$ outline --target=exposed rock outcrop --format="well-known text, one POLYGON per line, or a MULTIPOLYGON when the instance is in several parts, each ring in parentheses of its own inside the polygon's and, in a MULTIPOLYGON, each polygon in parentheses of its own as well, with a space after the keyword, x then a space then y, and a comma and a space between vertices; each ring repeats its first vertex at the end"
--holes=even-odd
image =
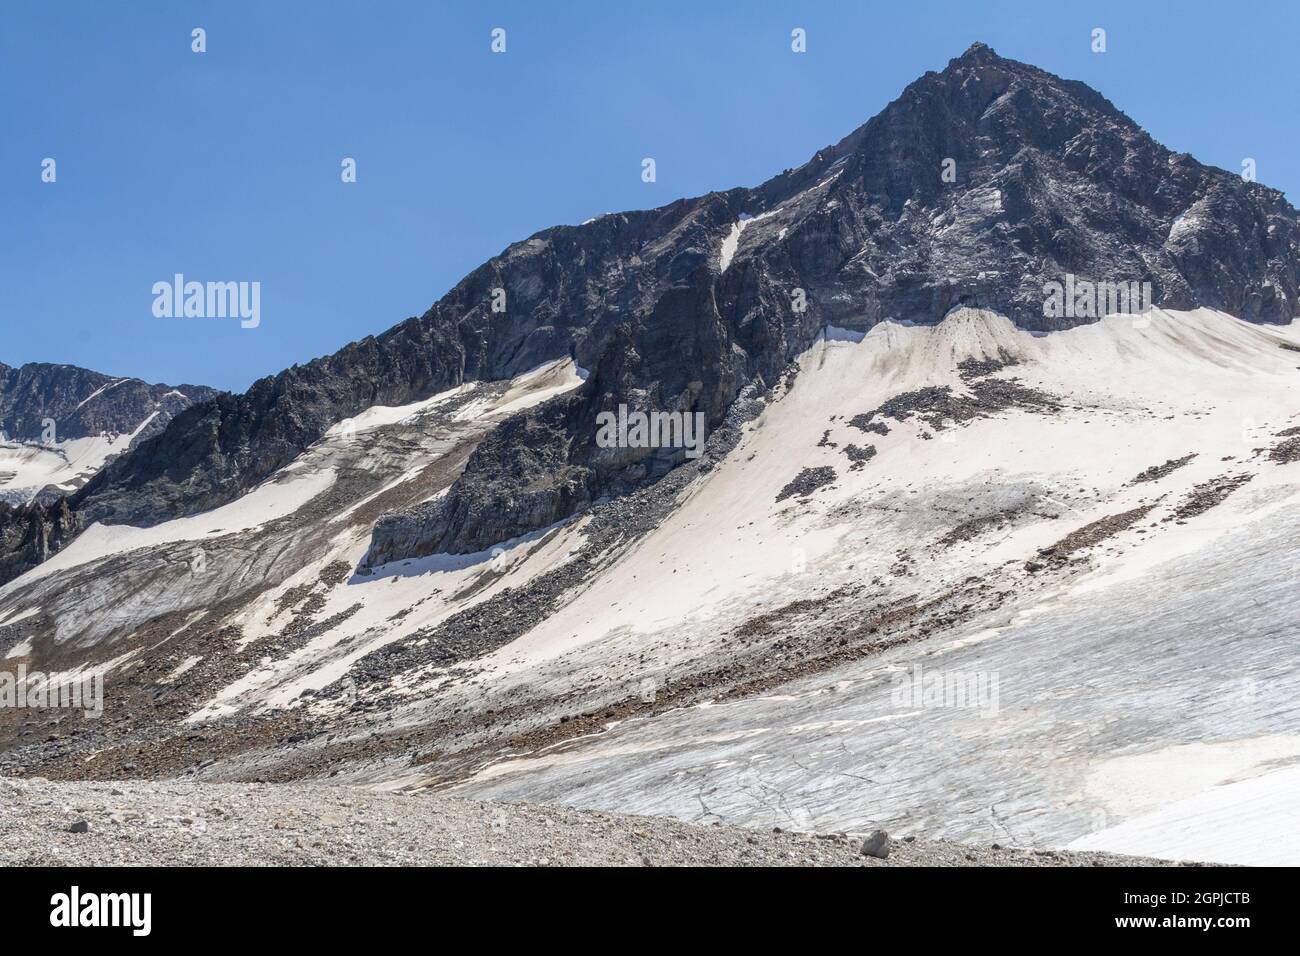
POLYGON ((31 442, 47 441, 52 432, 53 440, 62 441, 108 434, 131 434, 144 424, 136 439, 143 439, 162 431, 175 415, 191 405, 208 400, 218 393, 206 386, 149 384, 133 377, 116 377, 74 366, 33 362, 16 368, 0 364, 0 430, 8 440, 31 442))
POLYGON ((72 540, 81 529, 79 521, 65 499, 60 499, 48 506, 33 502, 16 508, 0 500, 0 581, 8 581, 30 568, 42 563, 72 540))

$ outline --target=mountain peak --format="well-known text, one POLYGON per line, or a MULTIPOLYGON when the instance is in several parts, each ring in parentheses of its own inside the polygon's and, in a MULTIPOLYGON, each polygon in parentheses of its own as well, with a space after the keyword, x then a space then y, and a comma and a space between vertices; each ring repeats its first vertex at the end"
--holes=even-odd
POLYGON ((970 45, 964 53, 953 62, 968 62, 984 60, 993 60, 1002 59, 991 47, 981 41, 976 41, 970 45))
POLYGON ((1016 61, 1000 56, 995 50, 985 43, 977 41, 969 46, 961 55, 950 60, 944 72, 945 74, 955 71, 993 67, 1009 67, 1024 66, 1016 61))
POLYGON ((975 43, 945 70, 923 74, 872 119, 801 166, 761 184, 539 233, 473 271, 420 318, 213 403, 201 414, 181 415, 139 452, 117 459, 78 492, 71 502, 82 522, 149 524, 218 507, 254 486, 319 439, 333 424, 374 404, 401 406, 472 380, 503 380, 549 361, 571 358, 592 375, 580 391, 547 409, 544 427, 520 418, 483 441, 452 490, 422 516, 409 558, 439 551, 474 553, 566 518, 592 501, 625 493, 674 466, 656 449, 636 458, 608 455, 594 438, 596 413, 652 394, 663 408, 706 410, 710 427, 720 424, 744 389, 772 382, 828 325, 861 333, 890 318, 932 325, 958 305, 990 309, 1029 329, 1045 332, 1097 319, 1101 308, 1056 310, 1044 290, 1079 280, 1116 291, 1138 288, 1140 300, 1171 309, 1215 308, 1249 321, 1288 322, 1300 312, 1300 291, 1292 265, 1300 256, 1300 217, 1281 197, 1226 171, 1178 161, 1098 92, 975 43), (513 467, 521 447, 532 449, 527 476, 513 467), (496 288, 507 291, 509 311, 491 310, 496 288))
POLYGON ((955 77, 964 79, 974 75, 981 78, 1007 83, 1030 78, 1049 82, 1062 82, 1060 78, 1026 63, 999 55, 993 48, 982 42, 977 41, 971 44, 961 55, 950 60, 940 73, 927 73, 919 82, 936 75, 947 78, 955 77))

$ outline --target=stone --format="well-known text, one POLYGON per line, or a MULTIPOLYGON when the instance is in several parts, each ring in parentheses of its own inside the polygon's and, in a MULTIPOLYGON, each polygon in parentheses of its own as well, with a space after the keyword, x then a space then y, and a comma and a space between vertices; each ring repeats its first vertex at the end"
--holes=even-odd
POLYGON ((861 849, 861 855, 881 859, 887 859, 890 853, 890 838, 885 830, 874 830, 864 839, 861 849))

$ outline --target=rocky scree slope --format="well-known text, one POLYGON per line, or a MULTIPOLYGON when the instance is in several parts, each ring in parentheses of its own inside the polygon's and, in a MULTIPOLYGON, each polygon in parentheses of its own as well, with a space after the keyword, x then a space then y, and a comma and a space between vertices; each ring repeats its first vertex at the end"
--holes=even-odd
POLYGON ((1025 866, 1168 865, 1158 861, 1104 854, 968 846, 941 841, 893 840, 885 859, 861 853, 862 839, 844 834, 827 835, 688 824, 676 820, 600 813, 556 807, 486 803, 340 787, 171 783, 68 784, 0 777, 0 865, 164 865, 645 866, 1025 866))
POLYGON ((640 410, 703 412, 713 428, 745 387, 765 388, 829 324, 862 331, 889 317, 933 324, 957 304, 992 309, 1031 329, 1058 329, 1090 319, 1045 318, 1043 285, 1071 275, 1101 281, 1150 281, 1156 303, 1175 310, 1206 306, 1256 322, 1287 322, 1300 311, 1300 223, 1281 193, 1165 149, 1098 93, 975 45, 940 72, 926 73, 866 125, 766 183, 543 231, 484 263, 419 318, 257 383, 245 395, 224 395, 179 414, 167 429, 103 471, 70 501, 78 524, 100 521, 147 525, 214 507, 239 496, 299 454, 333 423, 374 404, 404 404, 472 379, 499 379, 566 355, 591 374, 582 388, 517 417, 484 440, 449 493, 395 525, 420 545, 414 554, 377 534, 374 550, 390 559, 440 551, 467 554, 565 518, 602 495, 616 495, 656 477, 680 461, 680 450, 600 448, 594 442, 596 414, 623 403, 640 410), (496 289, 506 293, 506 312, 491 312, 496 289), (955 160, 955 182, 941 177, 945 159, 955 160))

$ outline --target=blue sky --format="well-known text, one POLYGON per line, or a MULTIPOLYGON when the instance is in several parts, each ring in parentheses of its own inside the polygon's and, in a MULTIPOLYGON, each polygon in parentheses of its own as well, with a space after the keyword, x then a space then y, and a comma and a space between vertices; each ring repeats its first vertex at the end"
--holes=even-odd
POLYGON ((1167 146, 1235 171, 1246 156, 1256 159, 1259 179, 1300 202, 1300 72, 1294 67, 1300 4, 1180 2, 676 2, 288 2, 152 0, 64 2, 7 1, 0 6, 0 228, 0 362, 60 361, 152 381, 201 383, 233 389, 421 313, 472 268, 510 243, 549 226, 759 181, 804 161, 875 114, 910 82, 982 39, 1002 54, 1093 85, 1167 146), (156 318, 150 288, 178 271, 190 279, 261 282, 261 326, 243 330, 235 320, 156 318), (357 159, 358 182, 340 182, 342 158, 357 159), (1107 53, 1090 52, 1092 28, 1107 29, 1107 53), (807 30, 808 53, 789 50, 793 27, 807 30), (641 182, 641 159, 656 158, 658 182, 641 182), (192 28, 207 30, 207 53, 191 53, 192 28), (493 27, 506 29, 507 53, 488 48, 493 27), (41 183, 41 161, 56 159, 58 182, 41 183))

